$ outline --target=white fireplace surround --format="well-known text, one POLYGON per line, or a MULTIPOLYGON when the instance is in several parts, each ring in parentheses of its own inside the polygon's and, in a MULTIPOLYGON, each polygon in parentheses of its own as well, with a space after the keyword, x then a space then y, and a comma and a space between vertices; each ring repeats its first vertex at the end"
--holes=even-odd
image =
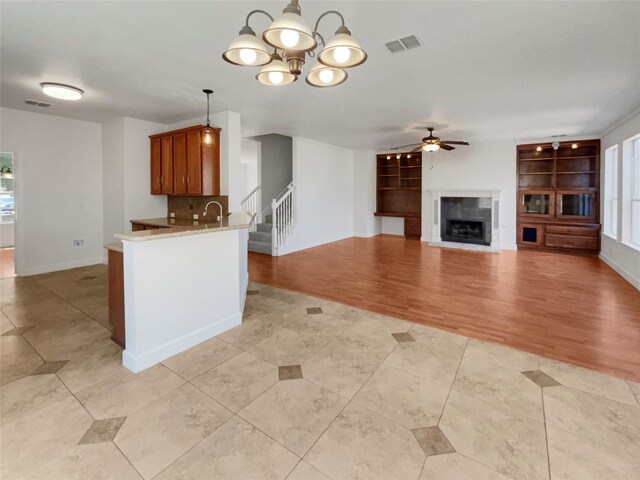
POLYGON ((432 224, 431 237, 427 239, 429 245, 452 248, 494 252, 500 252, 500 207, 501 197, 503 190, 429 190, 432 200, 432 224), (491 198, 491 242, 489 246, 466 243, 443 241, 441 237, 441 197, 468 197, 491 198))

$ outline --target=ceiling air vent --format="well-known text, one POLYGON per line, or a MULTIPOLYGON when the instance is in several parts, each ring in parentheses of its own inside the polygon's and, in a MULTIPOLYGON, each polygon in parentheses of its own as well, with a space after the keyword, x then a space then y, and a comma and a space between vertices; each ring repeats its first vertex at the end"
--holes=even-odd
POLYGON ((47 108, 51 106, 52 104, 44 102, 35 101, 35 100, 26 99, 25 102, 25 104, 47 108))
POLYGON ((422 45, 418 38, 414 35, 409 35, 404 37, 384 43, 385 45, 391 53, 397 53, 418 47, 422 45))

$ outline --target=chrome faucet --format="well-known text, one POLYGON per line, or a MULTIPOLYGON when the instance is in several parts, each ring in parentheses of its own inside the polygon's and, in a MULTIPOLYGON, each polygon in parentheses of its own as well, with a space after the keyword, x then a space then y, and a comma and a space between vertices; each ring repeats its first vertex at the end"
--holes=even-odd
POLYGON ((205 218, 207 216, 208 208, 211 204, 216 204, 219 208, 220 212, 219 221, 217 217, 216 221, 218 221, 222 222, 223 216, 223 208, 221 204, 219 202, 215 201, 209 201, 205 206, 205 208, 203 214, 205 218))

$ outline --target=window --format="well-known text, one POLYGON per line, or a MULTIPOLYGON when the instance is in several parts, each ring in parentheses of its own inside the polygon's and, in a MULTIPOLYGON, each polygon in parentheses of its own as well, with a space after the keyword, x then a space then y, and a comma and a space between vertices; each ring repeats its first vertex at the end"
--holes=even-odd
POLYGON ((618 211, 618 145, 608 148, 605 152, 604 179, 604 209, 603 213, 604 233, 610 237, 617 238, 617 231, 618 223, 617 219, 618 211))
POLYGON ((2 152, 0 155, 0 210, 1 214, 0 219, 1 223, 10 223, 14 221, 14 180, 13 171, 14 167, 13 162, 13 153, 7 152, 2 152))
POLYGON ((640 247, 640 138, 635 138, 632 142, 630 172, 631 176, 630 201, 630 212, 631 216, 630 227, 630 242, 636 247, 640 247))

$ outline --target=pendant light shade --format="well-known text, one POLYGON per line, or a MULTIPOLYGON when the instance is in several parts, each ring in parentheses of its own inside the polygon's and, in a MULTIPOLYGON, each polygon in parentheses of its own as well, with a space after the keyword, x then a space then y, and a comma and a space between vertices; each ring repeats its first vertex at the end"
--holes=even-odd
POLYGON ((367 55, 358 42, 351 35, 350 31, 345 27, 340 27, 336 34, 326 45, 318 57, 319 62, 327 66, 341 68, 348 68, 357 66, 365 62, 367 58, 367 55))
POLYGON ((301 17, 299 7, 292 2, 283 11, 282 15, 276 17, 267 30, 263 32, 262 37, 264 41, 275 48, 283 50, 302 51, 309 51, 314 49, 317 45, 311 29, 304 19, 301 17))
POLYGON ((255 32, 248 25, 241 29, 238 37, 232 41, 227 50, 222 56, 224 60, 234 65, 247 66, 263 66, 271 61, 271 57, 262 41, 256 37, 255 32))
POLYGON ((210 102, 209 98, 213 91, 209 89, 204 89, 202 93, 205 93, 207 97, 207 117, 206 126, 201 131, 201 135, 202 143, 209 145, 213 144, 214 135, 214 131, 212 127, 211 129, 209 116, 210 110, 210 102))
POLYGON ((317 62, 310 71, 306 78, 306 82, 311 86, 323 88, 335 86, 345 82, 348 76, 346 72, 338 68, 326 66, 317 62))
POLYGON ((291 73, 288 66, 278 54, 273 54, 271 62, 263 67, 260 72, 256 77, 260 83, 270 86, 280 86, 289 84, 296 80, 296 76, 291 73))

